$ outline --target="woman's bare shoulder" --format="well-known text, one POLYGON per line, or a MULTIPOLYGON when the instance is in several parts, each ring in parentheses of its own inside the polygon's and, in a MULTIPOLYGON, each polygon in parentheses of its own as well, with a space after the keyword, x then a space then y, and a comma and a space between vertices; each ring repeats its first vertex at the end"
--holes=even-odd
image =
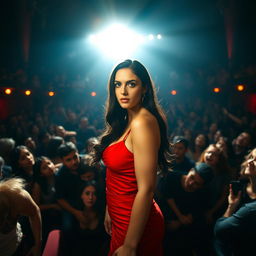
POLYGON ((140 128, 147 127, 156 128, 158 127, 158 123, 156 117, 146 109, 143 108, 132 122, 131 124, 131 128, 140 128))

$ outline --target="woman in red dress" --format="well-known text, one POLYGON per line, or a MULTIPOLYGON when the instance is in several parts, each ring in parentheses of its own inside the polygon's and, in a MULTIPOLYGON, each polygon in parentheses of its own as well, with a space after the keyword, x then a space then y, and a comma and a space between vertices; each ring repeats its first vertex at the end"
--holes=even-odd
POLYGON ((111 75, 108 86, 108 97, 106 109, 106 129, 101 138, 99 145, 95 146, 95 161, 102 159, 107 168, 106 181, 106 192, 107 202, 105 218, 105 226, 106 230, 111 236, 111 242, 109 256, 133 256, 137 255, 146 256, 157 256, 163 255, 162 247, 162 243, 164 232, 164 222, 162 213, 153 198, 156 182, 157 170, 166 169, 168 165, 165 154, 169 153, 169 145, 167 137, 166 120, 164 115, 157 101, 153 84, 149 75, 146 69, 140 62, 136 61, 126 60, 116 66, 111 75))

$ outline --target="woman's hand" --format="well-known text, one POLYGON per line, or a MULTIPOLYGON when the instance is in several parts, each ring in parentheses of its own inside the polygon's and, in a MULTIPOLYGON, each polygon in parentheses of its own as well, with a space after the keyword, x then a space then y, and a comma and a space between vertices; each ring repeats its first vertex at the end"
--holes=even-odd
POLYGON ((132 248, 124 245, 120 247, 114 252, 113 256, 136 256, 136 249, 134 248, 132 248))
POLYGON ((228 200, 229 206, 231 206, 235 208, 238 206, 241 198, 241 191, 239 191, 237 195, 234 195, 232 188, 232 184, 231 183, 229 189, 229 193, 228 200))
POLYGON ((105 229, 108 235, 109 234, 111 237, 111 219, 109 215, 107 208, 106 210, 104 223, 105 229))

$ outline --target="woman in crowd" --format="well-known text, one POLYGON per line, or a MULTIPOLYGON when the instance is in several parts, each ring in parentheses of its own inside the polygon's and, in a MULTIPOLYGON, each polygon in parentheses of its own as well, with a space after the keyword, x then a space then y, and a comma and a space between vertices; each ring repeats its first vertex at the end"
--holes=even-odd
POLYGON ((14 174, 19 177, 24 179, 26 182, 26 189, 31 195, 33 184, 33 167, 35 163, 35 159, 33 154, 31 152, 26 146, 21 145, 16 147, 15 147, 11 154, 11 159, 12 163, 11 163, 14 174))
POLYGON ((231 179, 231 171, 227 163, 227 160, 224 154, 224 152, 217 148, 215 144, 210 144, 206 149, 201 155, 199 162, 204 162, 211 166, 215 174, 213 179, 209 185, 209 209, 207 213, 207 218, 209 223, 213 223, 213 221, 223 213, 228 194, 228 185, 231 179))
POLYGON ((110 256, 115 255, 122 256, 127 255, 131 256, 140 255, 162 255, 162 244, 164 228, 164 223, 162 214, 158 206, 153 199, 155 189, 157 169, 159 167, 166 170, 167 165, 166 154, 169 150, 169 145, 167 137, 166 120, 160 107, 158 104, 152 81, 146 69, 140 62, 136 61, 126 60, 115 67, 110 77, 108 88, 108 97, 106 111, 106 129, 100 140, 100 144, 95 147, 96 152, 95 159, 99 161, 102 158, 107 168, 106 183, 107 191, 107 203, 105 219, 105 225, 107 233, 111 234, 110 256))
POLYGON ((34 183, 32 191, 32 197, 39 207, 41 212, 42 217, 43 229, 43 244, 45 243, 49 232, 54 229, 60 228, 61 222, 60 224, 61 216, 61 209, 56 200, 55 193, 56 195, 55 188, 55 178, 56 168, 50 159, 46 157, 41 157, 36 160, 34 167, 34 183))
POLYGON ((207 136, 204 134, 198 134, 195 139, 194 142, 194 149, 192 151, 193 160, 196 162, 199 160, 202 153, 206 148, 209 145, 208 142, 209 141, 207 136))
POLYGON ((244 186, 240 186, 241 191, 237 190, 234 183, 230 186, 230 193, 228 199, 228 206, 222 218, 218 219, 215 226, 215 248, 217 256, 227 255, 225 256, 234 255, 250 255, 254 253, 256 249, 255 241, 256 231, 255 226, 256 228, 256 147, 247 156, 242 165, 242 176, 248 178, 248 183, 244 186))
POLYGON ((72 255, 88 255, 103 256, 107 254, 107 245, 108 237, 105 231, 104 226, 104 213, 102 205, 99 201, 98 196, 99 190, 97 186, 95 181, 87 181, 83 183, 81 191, 82 210, 84 218, 84 221, 79 223, 75 230, 74 235, 76 236, 75 245, 73 245, 72 255))

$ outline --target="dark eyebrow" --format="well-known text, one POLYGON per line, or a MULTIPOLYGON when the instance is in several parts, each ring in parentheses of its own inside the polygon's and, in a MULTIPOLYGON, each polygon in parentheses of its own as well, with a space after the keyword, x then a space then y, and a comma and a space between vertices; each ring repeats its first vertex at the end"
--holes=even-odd
MULTIPOLYGON (((137 80, 133 79, 134 80, 130 80, 126 81, 126 83, 135 82, 137 82, 137 80)), ((119 82, 121 81, 115 80, 114 83, 119 82)))

